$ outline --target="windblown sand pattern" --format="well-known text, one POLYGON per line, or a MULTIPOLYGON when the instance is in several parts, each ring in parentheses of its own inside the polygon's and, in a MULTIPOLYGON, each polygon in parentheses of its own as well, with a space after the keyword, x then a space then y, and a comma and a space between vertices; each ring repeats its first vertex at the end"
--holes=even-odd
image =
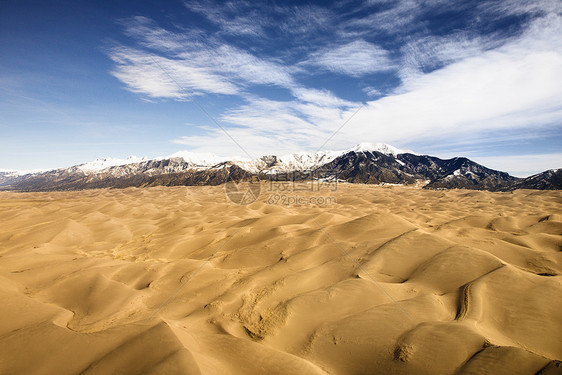
POLYGON ((428 191, 413 188, 339 185, 336 204, 324 207, 267 205, 264 198, 248 206, 236 206, 227 201, 222 187, 160 188, 46 193, 0 193, 0 374, 12 374, 376 374, 559 374, 562 350, 562 192, 535 191, 500 193, 458 190, 428 191))

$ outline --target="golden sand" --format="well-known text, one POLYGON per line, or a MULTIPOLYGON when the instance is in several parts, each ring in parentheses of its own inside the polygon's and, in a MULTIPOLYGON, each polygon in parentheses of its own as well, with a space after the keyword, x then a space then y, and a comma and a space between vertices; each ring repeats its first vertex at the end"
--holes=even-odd
POLYGON ((249 206, 236 206, 226 199, 223 187, 184 187, 45 193, 0 193, 0 374, 407 374, 510 374, 561 373, 562 343, 562 192, 534 191, 499 193, 460 190, 430 191, 404 187, 382 187, 343 184, 332 194, 338 203, 323 205, 284 205, 267 203, 267 194, 249 206))

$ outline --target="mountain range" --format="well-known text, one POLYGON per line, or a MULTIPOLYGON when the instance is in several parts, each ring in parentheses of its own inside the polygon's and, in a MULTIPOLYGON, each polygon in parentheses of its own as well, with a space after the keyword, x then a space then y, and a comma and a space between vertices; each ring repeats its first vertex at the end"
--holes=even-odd
POLYGON ((18 171, 8 170, 0 171, 0 190, 34 191, 73 190, 100 188, 123 188, 128 187, 198 185, 220 185, 230 179, 237 181, 257 177, 267 180, 308 180, 315 179, 344 181, 351 183, 382 184, 416 184, 428 189, 446 189, 457 188, 499 191, 508 191, 520 188, 550 190, 562 188, 562 169, 550 170, 525 178, 518 178, 503 172, 487 168, 469 159, 462 157, 443 159, 399 149, 383 143, 362 143, 344 151, 322 151, 311 153, 298 153, 281 156, 269 155, 255 159, 225 158, 210 154, 200 154, 183 151, 169 156, 152 159, 132 157, 125 159, 100 159, 84 164, 47 171, 18 171))

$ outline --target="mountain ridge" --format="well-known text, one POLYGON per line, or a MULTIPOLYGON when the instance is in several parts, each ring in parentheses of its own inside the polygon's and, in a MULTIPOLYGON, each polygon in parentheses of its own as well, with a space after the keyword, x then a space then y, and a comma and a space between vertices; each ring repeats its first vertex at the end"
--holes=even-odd
POLYGON ((457 188, 499 191, 507 191, 520 188, 533 189, 562 189, 561 170, 550 170, 525 178, 512 177, 507 173, 488 168, 464 157, 445 159, 399 149, 384 143, 361 143, 351 148, 340 151, 319 151, 311 153, 303 152, 279 156, 269 155, 254 159, 221 157, 210 153, 204 154, 181 151, 166 157, 160 157, 152 159, 133 157, 126 159, 100 158, 92 162, 54 170, 23 174, 16 171, 0 172, 0 189, 26 191, 73 190, 99 188, 120 188, 136 186, 219 185, 230 179, 240 180, 254 176, 270 180, 289 179, 293 180, 332 179, 354 183, 379 184, 417 184, 429 189, 446 189, 457 188))

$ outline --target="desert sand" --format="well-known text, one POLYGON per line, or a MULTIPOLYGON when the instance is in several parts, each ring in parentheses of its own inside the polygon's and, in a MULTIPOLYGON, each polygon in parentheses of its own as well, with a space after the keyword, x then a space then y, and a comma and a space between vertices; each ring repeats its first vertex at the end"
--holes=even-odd
POLYGON ((338 203, 322 205, 288 205, 267 203, 267 192, 251 205, 237 206, 227 200, 223 187, 185 187, 38 193, 0 192, 0 374, 459 374, 559 374, 562 349, 562 192, 525 190, 503 193, 459 190, 429 191, 411 187, 340 184, 333 194, 338 203))

